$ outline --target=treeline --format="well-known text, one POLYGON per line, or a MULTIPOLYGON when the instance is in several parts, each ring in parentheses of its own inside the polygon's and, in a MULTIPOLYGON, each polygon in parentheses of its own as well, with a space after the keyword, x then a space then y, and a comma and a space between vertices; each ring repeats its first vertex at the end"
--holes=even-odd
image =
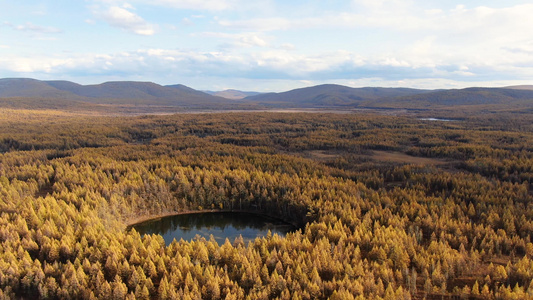
POLYGON ((533 297, 533 220, 532 171, 533 131, 526 125, 527 117, 476 118, 453 122, 435 122, 397 117, 366 115, 252 113, 99 118, 14 112, 1 120, 0 189, 0 294, 1 298, 172 299, 419 299, 460 297, 466 299, 525 299, 533 297), (212 240, 176 241, 167 246, 160 236, 141 236, 125 226, 138 218, 168 213, 202 209, 247 210, 278 216, 303 228, 282 238, 273 234, 245 245, 240 238, 220 245, 212 240), (429 165, 376 160, 371 151, 383 149, 440 159, 444 164, 429 165), (331 155, 319 159, 312 155, 317 149, 331 155))

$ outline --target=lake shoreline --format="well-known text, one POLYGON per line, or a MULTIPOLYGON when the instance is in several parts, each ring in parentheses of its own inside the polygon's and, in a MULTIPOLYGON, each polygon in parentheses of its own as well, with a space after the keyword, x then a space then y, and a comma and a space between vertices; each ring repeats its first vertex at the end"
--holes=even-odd
POLYGON ((245 213, 254 214, 267 217, 285 222, 297 228, 303 228, 291 220, 286 220, 263 212, 251 210, 239 210, 209 209, 202 210, 189 210, 177 212, 170 212, 158 214, 135 217, 124 222, 127 230, 131 229, 133 226, 141 224, 145 222, 154 221, 167 217, 175 216, 180 215, 195 214, 208 213, 222 213, 226 212, 231 213, 245 213))

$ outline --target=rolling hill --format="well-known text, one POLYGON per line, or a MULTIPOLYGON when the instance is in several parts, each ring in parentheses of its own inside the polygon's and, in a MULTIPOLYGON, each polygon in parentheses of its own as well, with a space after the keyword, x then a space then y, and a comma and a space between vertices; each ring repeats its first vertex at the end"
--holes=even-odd
POLYGON ((508 110, 533 110, 533 90, 525 86, 514 88, 473 88, 442 90, 425 90, 402 88, 381 88, 375 87, 353 88, 337 85, 328 84, 292 90, 287 92, 263 94, 245 98, 244 100, 270 107, 301 108, 332 108, 385 109, 433 110, 438 109, 475 110, 479 111, 484 110, 497 111, 508 110))
POLYGON ((509 86, 505 87, 506 89, 510 89, 527 90, 533 90, 533 85, 517 85, 513 86, 509 86))
POLYGON ((472 107, 496 109, 512 109, 520 107, 533 107, 533 90, 521 89, 497 88, 466 88, 464 89, 457 89, 434 91, 429 93, 369 101, 362 102, 360 105, 365 107, 384 108, 430 109, 445 108, 472 107))
POLYGON ((353 88, 340 85, 328 84, 302 88, 280 93, 269 93, 245 98, 245 100, 261 104, 266 106, 295 107, 318 107, 357 106, 363 101, 422 94, 432 92, 429 90, 422 90, 403 88, 383 88, 375 87, 353 88))
POLYGON ((241 99, 247 92, 231 90, 209 94, 180 84, 164 86, 150 82, 118 81, 92 85, 82 85, 68 81, 45 81, 21 78, 0 79, 0 107, 46 109, 108 110, 118 109, 137 113, 174 112, 186 110, 255 109, 275 108, 355 109, 397 109, 424 110, 493 111, 512 110, 533 111, 533 89, 529 86, 520 86, 501 88, 475 88, 440 90, 427 90, 403 88, 387 88, 373 87, 353 88, 340 85, 328 84, 297 89, 279 93, 257 94, 241 99))
POLYGON ((56 98, 60 99, 71 98, 75 98, 77 96, 65 90, 58 89, 46 83, 47 82, 26 78, 6 78, 4 79, 0 79, 0 98, 22 97, 33 98, 56 98))
POLYGON ((213 96, 182 85, 163 86, 150 82, 134 82, 130 81, 110 82, 93 85, 82 85, 68 81, 42 81, 33 79, 17 78, 0 79, 0 98, 5 103, 8 98, 12 106, 18 102, 13 99, 24 99, 25 106, 30 105, 32 100, 40 107, 45 99, 47 103, 54 99, 61 100, 64 105, 71 100, 71 104, 82 103, 87 103, 103 105, 157 106, 187 108, 200 108, 205 109, 230 108, 236 103, 225 98, 213 96))

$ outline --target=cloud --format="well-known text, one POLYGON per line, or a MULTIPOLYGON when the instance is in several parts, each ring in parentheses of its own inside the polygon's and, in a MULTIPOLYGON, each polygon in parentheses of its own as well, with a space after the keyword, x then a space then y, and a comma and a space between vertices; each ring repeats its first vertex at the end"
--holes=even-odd
MULTIPOLYGON (((223 27, 234 30, 254 31, 261 33, 278 31, 298 33, 302 30, 334 30, 336 35, 378 30, 380 36, 379 49, 370 44, 366 47, 357 47, 358 42, 349 43, 345 42, 339 43, 353 54, 358 54, 364 58, 364 66, 351 65, 349 58, 343 61, 339 55, 332 55, 323 60, 312 58, 323 54, 325 47, 318 53, 299 58, 293 57, 294 66, 287 63, 286 68, 300 67, 301 75, 313 78, 338 78, 374 76, 380 76, 385 79, 409 78, 444 78, 464 80, 496 79, 501 74, 502 78, 532 78, 533 50, 533 32, 526 28, 533 28, 533 4, 523 4, 500 8, 482 6, 476 7, 468 7, 461 5, 447 9, 441 8, 437 9, 431 8, 431 3, 420 7, 410 0, 384 1, 356 0, 352 10, 326 12, 310 17, 291 17, 253 18, 237 20, 222 19, 217 22, 223 27), (323 62, 331 66, 322 68, 323 62), (460 68, 467 65, 467 70, 460 68)), ((276 60, 260 60, 265 66, 269 63, 278 64, 282 59, 276 60)), ((299 50, 303 47, 297 44, 299 50)), ((278 33, 270 33, 274 36, 278 33)))
POLYGON ((369 28, 389 28, 395 31, 420 28, 422 21, 413 16, 405 15, 382 15, 384 14, 374 15, 363 14, 348 12, 331 12, 317 17, 295 18, 272 17, 266 18, 258 18, 239 20, 220 19, 218 22, 220 26, 233 29, 261 31, 281 31, 305 29, 346 29, 369 28))
POLYGON ((10 27, 15 30, 20 31, 35 33, 42 34, 50 34, 61 33, 62 31, 63 30, 53 27, 36 25, 30 22, 26 22, 25 24, 17 25, 15 25, 9 22, 4 22, 4 25, 10 27))
POLYGON ((360 9, 364 9, 372 11, 390 11, 403 12, 411 8, 415 3, 411 0, 353 0, 352 5, 355 9, 359 10, 360 9))
POLYGON ((220 26, 236 29, 246 30, 263 31, 271 31, 289 29, 293 29, 296 27, 297 21, 286 19, 288 18, 276 17, 272 17, 270 18, 258 18, 242 20, 221 20, 218 22, 220 26))
POLYGON ((518 31, 512 34, 530 35, 530 31, 522 29, 533 26, 533 21, 530 17, 533 12, 533 4, 525 4, 502 8, 491 8, 482 6, 469 9, 462 5, 449 10, 435 9, 436 8, 425 9, 416 5, 411 1, 398 0, 394 1, 356 0, 357 9, 342 11, 328 11, 320 13, 313 17, 267 17, 243 19, 221 19, 217 22, 224 27, 235 29, 259 31, 271 31, 305 29, 325 29, 385 28, 394 32, 403 31, 421 32, 436 31, 448 34, 468 33, 472 35, 486 34, 511 29, 518 31))
MULTIPOLYGON (((425 65, 392 56, 376 57, 363 57, 353 53, 342 51, 312 55, 295 54, 280 50, 270 50, 248 54, 236 54, 228 52, 205 52, 152 49, 148 49, 104 58, 112 63, 113 68, 137 68, 155 72, 169 73, 176 70, 196 76, 243 77, 249 78, 268 79, 319 80, 374 77, 378 76, 390 80, 398 80, 408 78, 453 78, 457 79, 463 77, 468 80, 477 74, 497 74, 495 69, 489 69, 485 66, 444 64, 438 65, 431 64, 425 65)), ((104 65, 101 61, 95 65, 104 65)))
MULTIPOLYGON (((146 5, 182 9, 204 11, 221 11, 235 9, 239 7, 239 0, 133 0, 129 2, 131 2, 146 5)), ((99 2, 104 3, 111 5, 118 5, 119 3, 123 3, 123 0, 95 0, 95 2, 99 2)))
POLYGON ((32 73, 36 72, 45 73, 52 72, 56 71, 58 67, 65 65, 70 59, 61 59, 49 57, 15 57, 3 56, 0 60, 0 67, 4 72, 19 73, 32 73))
POLYGON ((193 34, 193 36, 206 37, 210 37, 230 41, 223 44, 222 45, 223 48, 232 48, 237 47, 237 48, 260 47, 268 47, 269 45, 267 41, 257 33, 238 33, 238 34, 218 32, 202 32, 204 33, 193 34))
POLYGON ((198 10, 218 11, 232 9, 236 8, 236 1, 222 0, 151 0, 146 2, 147 4, 154 5, 170 7, 181 9, 198 10))
POLYGON ((97 14, 110 25, 111 25, 139 35, 149 36, 155 34, 156 26, 151 24, 147 22, 141 17, 127 9, 132 9, 131 5, 126 5, 122 7, 116 6, 111 6, 106 10, 97 14))
MULTIPOLYGON (((31 58, 11 57, 7 56, 0 58, 0 68, 16 72, 37 72, 61 74, 75 72, 91 74, 115 74, 142 73, 149 77, 155 74, 178 74, 182 76, 202 76, 236 78, 315 80, 360 78, 371 77, 381 77, 388 80, 398 80, 408 78, 459 78, 463 76, 471 77, 477 74, 495 74, 501 70, 485 66, 467 65, 417 65, 413 62, 395 57, 365 57, 344 51, 306 55, 291 53, 281 50, 269 50, 248 54, 225 52, 204 52, 158 49, 142 49, 142 50, 109 54, 80 54, 65 58, 51 57, 46 58, 40 57, 31 58)), ((512 72, 502 72, 501 76, 513 77, 512 72)))
POLYGON ((194 25, 194 22, 189 18, 183 18, 181 22, 181 24, 182 24, 186 26, 190 26, 194 25))
POLYGON ((515 55, 520 54, 533 55, 533 42, 529 42, 522 45, 516 45, 513 47, 502 47, 502 50, 507 51, 510 53, 515 55))
POLYGON ((218 83, 244 82, 252 87, 251 82, 256 82, 257 86, 276 83, 278 88, 289 89, 306 82, 321 83, 329 82, 343 84, 354 83, 358 85, 401 86, 435 88, 478 85, 482 82, 523 82, 525 78, 532 78, 531 66, 533 61, 529 60, 529 67, 519 64, 484 65, 473 63, 438 63, 432 62, 425 64, 398 56, 387 55, 365 56, 346 51, 325 52, 308 55, 278 49, 269 48, 252 53, 177 50, 161 49, 146 49, 108 54, 75 53, 44 57, 21 57, 5 55, 0 57, 0 77, 29 75, 39 78, 71 78, 76 81, 85 78, 96 78, 97 81, 105 80, 148 80, 166 84, 177 83, 191 84, 195 83, 197 87, 218 83))
POLYGON ((282 44, 279 48, 285 50, 294 50, 296 48, 295 45, 294 45, 290 43, 286 43, 282 44))
POLYGON ((244 45, 256 46, 260 47, 264 47, 268 45, 268 43, 264 40, 257 36, 257 35, 252 34, 250 35, 245 35, 240 38, 239 37, 239 42, 244 45))

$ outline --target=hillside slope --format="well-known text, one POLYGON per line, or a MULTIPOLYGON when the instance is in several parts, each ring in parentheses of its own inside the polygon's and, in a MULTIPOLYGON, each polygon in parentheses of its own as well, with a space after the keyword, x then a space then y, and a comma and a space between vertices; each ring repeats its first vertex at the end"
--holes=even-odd
POLYGON ((245 98, 245 100, 254 102, 269 106, 294 107, 355 106, 366 100, 374 100, 384 98, 396 97, 426 93, 431 91, 403 88, 383 88, 375 87, 353 88, 340 85, 328 84, 302 88, 280 93, 269 93, 245 98))
POLYGON ((527 90, 533 90, 533 85, 517 85, 513 86, 509 86, 503 88, 510 89, 527 90))
POLYGON ((61 109, 67 107, 73 109, 85 109, 112 110, 117 107, 138 113, 179 111, 191 109, 213 110, 222 109, 309 108, 320 109, 370 109, 453 110, 461 112, 468 111, 533 111, 533 90, 528 86, 519 86, 503 88, 473 88, 444 90, 427 90, 403 88, 385 88, 375 87, 353 88, 340 85, 328 84, 296 89, 279 93, 271 93, 255 95, 240 99, 246 92, 231 90, 215 93, 223 97, 208 94, 180 84, 164 86, 150 82, 118 81, 92 85, 83 85, 68 81, 43 81, 21 78, 0 79, 0 107, 46 109, 61 109))
POLYGON ((430 93, 385 99, 381 99, 373 101, 364 101, 360 106, 372 107, 395 108, 426 109, 462 107, 488 107, 493 108, 500 107, 500 109, 522 107, 533 107, 533 90, 510 89, 504 88, 467 88, 463 89, 459 89, 435 91, 430 93))
POLYGON ((374 87, 356 88, 329 84, 293 90, 281 93, 272 93, 244 98, 246 100, 270 107, 299 108, 319 108, 323 107, 344 108, 397 109, 430 110, 439 109, 456 110, 460 111, 465 109, 478 111, 485 110, 496 111, 509 110, 533 110, 533 90, 523 86, 514 88, 480 88, 476 87, 462 89, 440 90, 422 90, 403 88, 378 88, 374 87))
POLYGON ((18 102, 14 99, 25 99, 24 103, 38 102, 42 105, 43 99, 51 100, 55 99, 98 104, 148 106, 164 106, 190 108, 228 108, 236 103, 227 99, 206 94, 182 85, 164 86, 150 82, 137 82, 129 81, 109 82, 92 85, 82 85, 68 81, 41 81, 33 79, 18 78, 0 79, 0 98, 11 99, 10 103, 15 106, 18 102))
POLYGON ((67 90, 59 89, 46 83, 47 82, 26 78, 5 78, 0 80, 0 98, 21 97, 25 97, 32 98, 36 97, 45 98, 57 98, 61 99, 70 98, 77 98, 77 96, 67 90))

